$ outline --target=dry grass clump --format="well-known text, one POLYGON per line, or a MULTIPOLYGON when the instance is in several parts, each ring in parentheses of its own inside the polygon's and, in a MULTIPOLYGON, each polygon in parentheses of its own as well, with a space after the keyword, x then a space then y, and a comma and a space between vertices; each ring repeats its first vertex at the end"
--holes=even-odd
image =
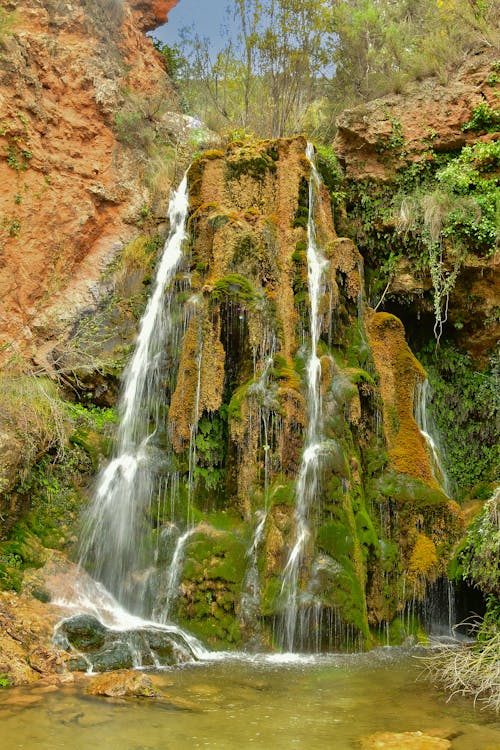
POLYGON ((482 707, 500 713, 500 629, 497 628, 495 633, 484 642, 454 646, 444 646, 431 655, 422 658, 425 668, 425 674, 431 679, 442 684, 451 697, 456 694, 472 697, 475 704, 480 703, 482 707))
POLYGON ((65 406, 60 396, 57 384, 48 377, 34 372, 25 362, 14 361, 5 366, 0 373, 0 430, 6 430, 21 446, 23 465, 29 467, 37 458, 40 452, 54 447, 59 455, 64 453, 69 431, 69 421, 65 406))

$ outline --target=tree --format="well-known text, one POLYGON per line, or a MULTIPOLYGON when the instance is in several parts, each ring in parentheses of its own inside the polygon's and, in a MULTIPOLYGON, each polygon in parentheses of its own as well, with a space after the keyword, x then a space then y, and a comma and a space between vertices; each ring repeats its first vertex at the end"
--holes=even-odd
POLYGON ((236 32, 232 37, 226 29, 226 45, 214 56, 211 52, 209 41, 196 34, 193 28, 183 30, 181 48, 188 61, 184 80, 188 101, 199 108, 201 96, 202 115, 213 128, 248 128, 263 136, 279 137, 300 129, 307 108, 314 100, 321 70, 326 62, 326 48, 325 41, 329 34, 329 4, 323 0, 236 0, 233 17, 236 32))

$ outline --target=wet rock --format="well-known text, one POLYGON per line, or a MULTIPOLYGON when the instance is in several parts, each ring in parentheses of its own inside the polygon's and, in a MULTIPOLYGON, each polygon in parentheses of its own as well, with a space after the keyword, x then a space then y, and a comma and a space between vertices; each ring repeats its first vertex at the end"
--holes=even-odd
POLYGON ((145 636, 150 648, 155 654, 162 665, 167 665, 177 663, 176 652, 176 647, 177 645, 170 635, 164 632, 155 630, 145 632, 145 636))
POLYGON ((61 623, 58 632, 60 645, 71 653, 67 666, 71 671, 86 671, 91 669, 96 672, 104 672, 131 668, 135 666, 146 667, 158 665, 165 666, 179 663, 191 659, 192 655, 186 646, 176 634, 155 627, 126 630, 115 630, 108 628, 92 616, 83 614, 71 618, 61 623))
POLYGON ((86 652, 101 648, 105 644, 106 628, 96 618, 90 615, 83 614, 72 617, 61 624, 61 632, 65 634, 70 644, 78 651, 86 652))
POLYGON ((134 659, 129 644, 123 641, 116 641, 111 643, 108 647, 91 654, 90 662, 91 661, 94 672, 105 672, 123 669, 131 669, 134 665, 134 659))
POLYGON ((446 750, 451 748, 451 744, 449 740, 425 734, 421 732, 405 732, 401 733, 379 732, 362 739, 361 744, 362 750, 446 750))

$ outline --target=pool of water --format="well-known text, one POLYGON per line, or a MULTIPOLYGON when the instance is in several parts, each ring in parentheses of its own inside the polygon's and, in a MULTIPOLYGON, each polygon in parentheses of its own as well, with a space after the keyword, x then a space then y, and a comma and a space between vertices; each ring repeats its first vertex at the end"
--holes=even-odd
POLYGON ((500 725, 495 716, 481 711, 464 698, 455 698, 447 702, 447 697, 420 678, 421 666, 416 658, 397 649, 380 649, 370 654, 281 659, 274 657, 228 658, 165 670, 156 677, 157 686, 167 695, 184 701, 192 707, 182 711, 167 702, 144 699, 119 700, 88 696, 85 692, 86 678, 75 685, 54 690, 46 688, 15 689, 0 691, 0 747, 4 750, 54 750, 58 748, 120 750, 180 750, 195 748, 212 748, 218 750, 244 750, 248 748, 279 750, 301 749, 356 750, 362 737, 378 731, 430 731, 452 738, 452 750, 500 750, 500 725))

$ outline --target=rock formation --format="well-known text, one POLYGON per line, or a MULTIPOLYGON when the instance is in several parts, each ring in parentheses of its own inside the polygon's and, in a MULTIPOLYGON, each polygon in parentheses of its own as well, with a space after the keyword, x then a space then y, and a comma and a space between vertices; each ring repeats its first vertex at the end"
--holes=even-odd
POLYGON ((163 170, 162 184, 155 183, 162 160, 152 144, 161 129, 159 118, 166 110, 178 110, 177 99, 161 58, 143 32, 165 21, 173 0, 153 3, 90 2, 69 4, 49 0, 42 4, 28 0, 22 3, 2 2, 2 9, 12 14, 12 30, 3 37, 0 88, 1 119, 0 180, 1 221, 0 230, 0 345, 15 345, 33 356, 44 341, 61 337, 62 322, 75 319, 82 308, 95 303, 95 285, 106 264, 126 242, 137 234, 137 224, 154 199, 161 215, 174 173, 163 170), (148 135, 144 134, 145 122, 151 127, 148 135))

